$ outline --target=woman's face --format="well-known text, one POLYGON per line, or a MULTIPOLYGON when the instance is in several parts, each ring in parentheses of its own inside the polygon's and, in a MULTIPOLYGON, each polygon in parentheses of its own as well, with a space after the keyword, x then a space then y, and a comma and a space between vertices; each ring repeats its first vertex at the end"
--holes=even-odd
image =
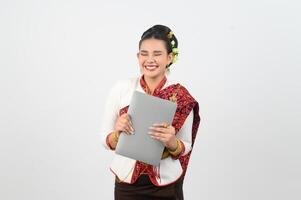
POLYGON ((172 53, 168 54, 165 46, 165 42, 163 40, 153 39, 154 38, 150 39, 143 40, 140 46, 140 49, 137 55, 141 71, 144 76, 150 78, 155 78, 159 77, 164 76, 166 70, 166 66, 170 64, 172 60, 172 53))

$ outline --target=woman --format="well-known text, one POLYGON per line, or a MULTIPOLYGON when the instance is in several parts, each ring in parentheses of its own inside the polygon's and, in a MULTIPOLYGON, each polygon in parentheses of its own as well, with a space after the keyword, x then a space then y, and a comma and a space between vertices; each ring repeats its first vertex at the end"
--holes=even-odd
POLYGON ((161 25, 155 25, 144 32, 139 43, 139 51, 137 55, 140 67, 141 77, 118 82, 109 94, 105 111, 101 133, 103 137, 103 143, 106 148, 114 151, 120 134, 132 134, 134 131, 130 118, 127 111, 131 96, 135 90, 149 94, 160 98, 169 100, 177 103, 177 110, 171 125, 164 122, 151 125, 149 134, 152 138, 161 142, 165 147, 159 167, 157 167, 116 154, 110 169, 116 175, 115 188, 115 200, 147 200, 162 199, 179 200, 184 199, 182 187, 184 178, 192 149, 200 121, 198 104, 194 98, 189 94, 188 90, 178 83, 172 82, 167 76, 170 66, 175 62, 178 55, 178 43, 177 39, 173 33, 168 27, 161 25))

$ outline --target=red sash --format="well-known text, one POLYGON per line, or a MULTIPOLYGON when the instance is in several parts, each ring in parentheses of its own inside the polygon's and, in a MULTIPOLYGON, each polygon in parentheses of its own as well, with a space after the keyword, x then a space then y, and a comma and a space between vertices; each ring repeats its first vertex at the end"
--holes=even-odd
MULTIPOLYGON (((175 127, 176 133, 180 130, 191 111, 193 111, 194 116, 193 119, 193 123, 191 132, 192 142, 192 148, 194 144, 200 122, 199 110, 199 106, 197 101, 191 96, 186 88, 178 84, 171 85, 161 90, 160 90, 166 82, 166 78, 161 81, 161 82, 154 92, 153 95, 163 99, 169 100, 173 101, 177 103, 177 108, 172 124, 173 127, 175 127)), ((154 170, 154 169, 151 165, 147 165, 138 161, 137 160, 134 170, 132 178, 131 183, 134 183, 138 178, 141 171, 147 171, 152 181, 153 182, 157 182, 155 177, 161 176, 158 174, 158 170, 154 170)), ((185 176, 192 150, 187 155, 183 156, 179 156, 179 160, 181 164, 183 171, 183 176, 185 176)), ((141 78, 141 85, 144 90, 148 93, 146 85, 143 78, 141 78)), ((120 110, 120 115, 127 113, 129 105, 120 110)))

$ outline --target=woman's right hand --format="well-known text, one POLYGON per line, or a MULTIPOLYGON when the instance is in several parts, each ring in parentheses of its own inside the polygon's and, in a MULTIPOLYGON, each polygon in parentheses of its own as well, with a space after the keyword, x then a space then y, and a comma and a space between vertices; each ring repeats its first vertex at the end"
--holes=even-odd
POLYGON ((118 118, 116 122, 114 127, 116 132, 117 130, 119 133, 124 132, 127 134, 133 134, 134 132, 134 128, 133 130, 132 123, 130 117, 130 115, 125 113, 118 117, 118 118))

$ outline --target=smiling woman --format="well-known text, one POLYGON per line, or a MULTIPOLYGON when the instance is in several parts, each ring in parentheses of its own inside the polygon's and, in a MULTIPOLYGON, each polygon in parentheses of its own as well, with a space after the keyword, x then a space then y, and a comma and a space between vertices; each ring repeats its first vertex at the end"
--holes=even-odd
POLYGON ((101 133, 104 146, 108 149, 114 151, 120 134, 132 134, 135 130, 133 129, 130 117, 127 113, 131 96, 135 90, 164 99, 166 99, 177 103, 177 109, 171 125, 164 122, 160 122, 150 125, 149 132, 150 137, 162 143, 165 147, 159 166, 154 166, 116 154, 115 154, 111 169, 116 178, 115 185, 115 200, 138 200, 159 199, 180 200, 184 199, 182 187, 184 178, 196 136, 200 121, 198 103, 190 94, 187 89, 178 83, 169 79, 166 75, 171 65, 175 62, 178 55, 178 41, 174 34, 168 27, 161 25, 155 25, 144 32, 139 43, 139 51, 137 55, 142 76, 136 78, 117 83, 108 96, 101 133))

